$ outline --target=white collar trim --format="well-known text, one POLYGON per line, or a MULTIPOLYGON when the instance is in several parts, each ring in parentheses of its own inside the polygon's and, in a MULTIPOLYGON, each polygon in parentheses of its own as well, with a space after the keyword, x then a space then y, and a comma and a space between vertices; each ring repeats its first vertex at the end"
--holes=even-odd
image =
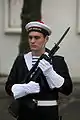
POLYGON ((24 54, 24 56, 25 62, 28 68, 29 71, 32 67, 32 52, 28 52, 30 53, 24 54))

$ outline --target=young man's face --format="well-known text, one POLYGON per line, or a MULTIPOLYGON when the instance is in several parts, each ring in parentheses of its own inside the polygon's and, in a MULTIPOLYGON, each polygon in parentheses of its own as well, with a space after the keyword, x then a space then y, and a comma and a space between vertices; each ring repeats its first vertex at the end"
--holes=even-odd
POLYGON ((40 51, 44 49, 45 47, 46 42, 48 41, 46 36, 45 38, 44 35, 42 33, 33 31, 29 33, 28 37, 30 48, 32 51, 40 51))

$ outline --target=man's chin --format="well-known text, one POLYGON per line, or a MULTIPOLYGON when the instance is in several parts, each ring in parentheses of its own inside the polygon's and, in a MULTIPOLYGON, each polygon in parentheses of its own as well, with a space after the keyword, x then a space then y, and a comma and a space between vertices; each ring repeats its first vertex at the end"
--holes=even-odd
POLYGON ((31 51, 37 51, 37 49, 31 49, 31 51))
POLYGON ((37 51, 37 49, 35 48, 31 48, 32 51, 37 51))

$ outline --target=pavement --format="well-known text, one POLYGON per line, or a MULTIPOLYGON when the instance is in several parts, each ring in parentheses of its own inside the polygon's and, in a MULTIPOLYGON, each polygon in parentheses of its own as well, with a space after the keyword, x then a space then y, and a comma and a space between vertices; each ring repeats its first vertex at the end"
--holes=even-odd
POLYGON ((63 97, 63 100, 61 101, 63 101, 61 105, 60 106, 60 115, 64 116, 63 117, 63 119, 61 120, 80 120, 80 83, 73 83, 73 90, 72 94, 67 97, 63 97))
MULTIPOLYGON (((70 96, 65 96, 61 94, 60 95, 59 110, 60 115, 64 118, 61 120, 80 120, 80 82, 76 82, 78 83, 73 83, 73 90, 72 94, 68 95, 70 96)), ((6 94, 4 86, 7 78, 5 77, 0 77, 0 120, 16 120, 9 114, 7 109, 9 104, 10 104, 11 100, 11 98, 6 94)))

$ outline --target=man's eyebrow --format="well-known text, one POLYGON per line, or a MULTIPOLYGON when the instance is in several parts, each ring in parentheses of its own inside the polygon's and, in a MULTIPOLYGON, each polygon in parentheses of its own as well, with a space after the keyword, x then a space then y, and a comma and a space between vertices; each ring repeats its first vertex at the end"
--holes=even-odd
POLYGON ((29 35, 29 37, 41 37, 37 35, 32 36, 34 35, 29 35))

